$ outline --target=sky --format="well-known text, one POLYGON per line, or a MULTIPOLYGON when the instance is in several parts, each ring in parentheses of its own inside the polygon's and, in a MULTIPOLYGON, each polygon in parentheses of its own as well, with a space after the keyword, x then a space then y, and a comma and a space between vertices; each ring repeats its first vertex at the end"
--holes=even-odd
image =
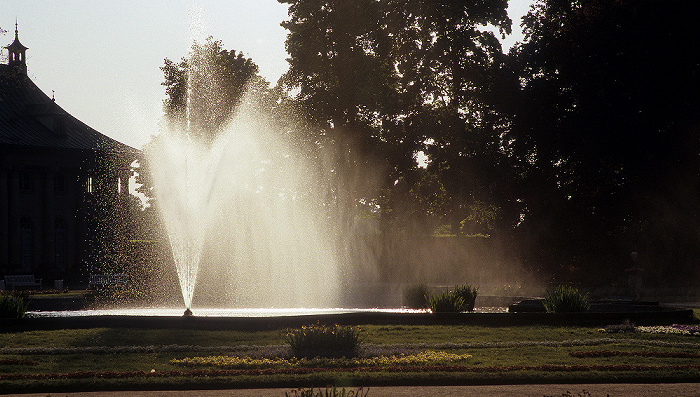
MULTIPOLYGON (((105 135, 139 149, 158 133, 158 123, 162 115, 162 102, 165 97, 161 67, 165 59, 178 60, 186 55, 193 39, 201 41, 208 36, 221 40, 224 48, 241 52, 257 64, 263 77, 273 85, 288 68, 284 43, 287 33, 279 24, 288 18, 287 7, 274 0, 118 0, 0 0, 0 27, 8 32, 0 36, 0 44, 4 47, 13 41, 16 20, 21 43, 28 48, 26 54, 28 74, 35 84, 69 113, 105 135)), ((520 17, 527 12, 531 0, 509 0, 509 14, 513 22, 513 34, 503 43, 505 48, 522 39, 519 27, 520 17)), ((7 51, 3 48, 2 57, 6 57, 7 51)))

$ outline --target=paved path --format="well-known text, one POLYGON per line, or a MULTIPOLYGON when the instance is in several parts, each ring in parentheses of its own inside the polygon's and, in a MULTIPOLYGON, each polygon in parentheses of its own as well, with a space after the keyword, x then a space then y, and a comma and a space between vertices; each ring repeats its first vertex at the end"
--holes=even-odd
MULTIPOLYGON (((405 397, 428 396, 460 397, 465 396, 542 397, 546 396, 559 397, 569 392, 574 396, 587 392, 593 397, 603 396, 620 397, 624 396, 643 397, 670 396, 677 397, 693 397, 700 396, 700 383, 678 383, 674 384, 556 384, 464 386, 427 386, 397 387, 373 387, 369 389, 368 397, 405 397)), ((52 393, 9 395, 7 396, 36 397, 116 397, 120 396, 139 397, 212 397, 224 396, 231 397, 284 397, 286 392, 293 391, 289 388, 276 389, 209 390, 177 391, 144 391, 110 392, 62 393, 52 393)))

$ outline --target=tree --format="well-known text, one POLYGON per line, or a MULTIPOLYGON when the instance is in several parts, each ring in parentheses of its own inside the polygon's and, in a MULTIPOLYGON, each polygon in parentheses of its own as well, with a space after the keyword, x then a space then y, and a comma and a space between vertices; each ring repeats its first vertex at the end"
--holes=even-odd
MULTIPOLYGON (((339 236, 351 236, 355 219, 367 206, 375 204, 381 188, 387 183, 387 177, 382 171, 392 163, 388 160, 391 144, 384 127, 391 116, 385 109, 395 96, 393 88, 395 76, 386 45, 387 41, 382 27, 381 2, 370 0, 347 1, 335 0, 278 0, 289 5, 290 19, 281 25, 289 31, 285 45, 289 54, 290 69, 280 80, 286 91, 295 93, 294 99, 309 121, 318 157, 322 159, 321 166, 331 173, 325 200, 332 213, 337 214, 335 223, 339 236)), ((343 238, 337 242, 337 250, 350 258, 354 244, 351 239, 343 238)), ((404 153, 404 161, 411 156, 404 153)))
POLYGON ((193 43, 189 56, 176 63, 166 58, 161 69, 164 74, 164 84, 167 97, 164 102, 165 115, 171 129, 177 129, 210 144, 230 119, 243 98, 244 94, 264 96, 268 91, 268 84, 258 73, 258 66, 249 58, 244 57, 242 53, 223 49, 221 41, 208 37, 205 43, 193 43))
MULTIPOLYGON (((297 90, 297 98, 321 127, 320 135, 325 136, 338 150, 334 169, 348 179, 340 185, 355 179, 353 170, 365 164, 380 164, 387 170, 382 180, 383 191, 395 190, 383 203, 390 206, 409 197, 399 197, 396 192, 422 191, 417 184, 425 180, 414 159, 420 149, 429 154, 432 166, 428 170, 438 176, 453 201, 451 213, 459 212, 461 199, 489 194, 484 184, 491 178, 494 161, 505 159, 498 137, 501 117, 489 103, 488 88, 493 83, 500 64, 500 45, 493 34, 479 27, 485 24, 494 24, 503 32, 510 32, 510 22, 506 13, 507 1, 497 0, 475 3, 444 1, 396 1, 278 0, 290 5, 290 20, 282 24, 289 30, 287 49, 290 54, 290 69, 283 80, 290 91, 297 90), (475 190, 481 190, 483 194, 473 195, 475 190)), ((357 191, 345 201, 351 205, 361 197, 375 199, 381 190, 357 191)), ((452 213, 453 222, 456 226, 462 218, 452 213)))
MULTIPOLYGON (((674 237, 664 249, 683 252, 684 259, 698 244, 697 237, 688 240, 688 224, 681 222, 675 227, 667 226, 669 216, 659 214, 659 202, 697 222, 697 209, 686 204, 698 201, 698 126, 700 122, 696 110, 700 104, 700 55, 686 46, 689 38, 700 38, 700 29, 693 19, 699 10, 695 2, 676 0, 669 1, 539 0, 524 20, 526 40, 514 49, 512 55, 522 83, 522 95, 514 119, 514 149, 518 156, 530 164, 527 176, 530 188, 522 197, 529 210, 524 226, 530 235, 546 236, 537 245, 539 251, 559 251, 553 261, 574 261, 592 269, 609 268, 610 262, 625 263, 620 259, 641 244, 665 239, 651 236, 669 227, 687 238, 674 237), (677 187, 678 183, 684 186, 682 196, 677 187), (648 225, 652 218, 662 224, 648 225)), ((657 250, 657 260, 668 263, 657 250)))
MULTIPOLYGON (((165 126, 171 132, 188 134, 191 138, 207 145, 211 144, 227 125, 246 95, 253 98, 259 106, 269 109, 284 101, 278 100, 280 93, 269 88, 267 83, 258 73, 258 66, 249 58, 244 57, 242 53, 224 49, 221 41, 208 37, 204 43, 193 43, 189 55, 177 63, 165 58, 162 68, 166 98, 163 105, 165 126)), ((154 184, 147 157, 139 159, 139 167, 135 176, 138 192, 144 196, 147 203, 142 215, 142 221, 156 238, 163 238, 165 231, 160 223, 154 189, 154 184)), ((147 154, 160 146, 161 135, 153 137, 143 150, 147 154)))
POLYGON ((439 176, 451 200, 451 204, 443 216, 455 231, 473 203, 485 201, 495 203, 500 207, 512 207, 513 198, 508 196, 506 181, 512 180, 512 168, 501 135, 507 123, 506 115, 499 109, 493 93, 502 73, 503 58, 500 45, 494 34, 482 28, 487 24, 495 25, 502 33, 510 33, 511 22, 506 13, 507 2, 496 0, 474 3, 446 1, 417 1, 413 2, 391 1, 387 3, 387 27, 393 42, 392 58, 399 77, 399 100, 396 111, 406 138, 414 143, 414 150, 423 150, 429 158, 428 171, 439 176))

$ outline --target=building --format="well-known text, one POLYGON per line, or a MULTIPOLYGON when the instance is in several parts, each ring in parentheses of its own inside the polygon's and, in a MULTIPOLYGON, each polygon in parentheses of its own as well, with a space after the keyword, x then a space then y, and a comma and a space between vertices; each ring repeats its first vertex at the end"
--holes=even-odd
POLYGON ((25 53, 28 48, 20 43, 16 28, 14 41, 6 47, 8 54, 8 64, 0 64, 0 276, 14 274, 32 274, 43 279, 45 285, 55 279, 65 280, 67 284, 87 281, 87 274, 93 272, 110 272, 98 267, 118 266, 121 256, 119 241, 124 239, 123 221, 131 201, 127 183, 133 171, 131 165, 137 158, 139 151, 99 133, 66 112, 34 84, 28 76, 25 53))

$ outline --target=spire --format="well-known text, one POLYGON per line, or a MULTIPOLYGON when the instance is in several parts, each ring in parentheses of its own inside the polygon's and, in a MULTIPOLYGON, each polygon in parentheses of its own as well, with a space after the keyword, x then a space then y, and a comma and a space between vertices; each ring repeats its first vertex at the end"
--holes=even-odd
POLYGON ((27 73, 26 59, 25 52, 28 48, 21 44, 18 37, 18 24, 16 19, 15 30, 15 38, 12 44, 5 47, 8 49, 8 65, 13 66, 19 69, 22 74, 26 75, 27 73))

